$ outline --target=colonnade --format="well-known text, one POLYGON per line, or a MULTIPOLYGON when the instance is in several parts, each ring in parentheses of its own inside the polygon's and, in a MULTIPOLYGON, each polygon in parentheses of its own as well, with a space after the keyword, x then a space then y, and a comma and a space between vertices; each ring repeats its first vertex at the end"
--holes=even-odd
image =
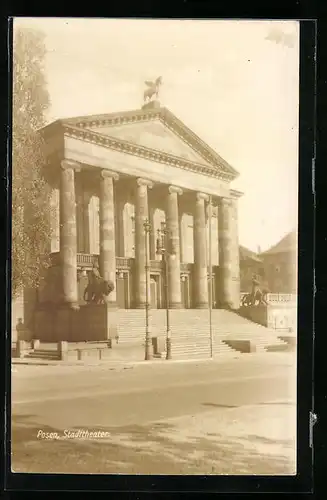
MULTIPOLYGON (((77 274, 77 237, 76 216, 75 173, 81 170, 80 165, 70 160, 62 160, 61 165, 60 192, 60 249, 62 272, 63 302, 70 307, 77 307, 78 301, 77 274)), ((220 291, 220 303, 225 307, 234 307, 239 300, 239 281, 238 242, 235 238, 236 231, 232 231, 232 224, 237 223, 236 199, 218 198, 219 273, 220 291)), ((114 183, 120 178, 117 172, 99 169, 100 195, 99 199, 100 251, 99 261, 101 274, 104 278, 115 282, 116 273, 114 199, 115 194, 114 183)), ((182 307, 181 290, 180 232, 179 197, 183 195, 183 191, 179 186, 165 185, 166 226, 173 251, 168 257, 169 287, 169 308, 178 308, 182 307)), ((149 218, 149 210, 148 193, 154 184, 150 179, 135 178, 135 307, 142 308, 146 306, 146 259, 144 225, 145 220, 149 218)), ((208 308, 208 286, 207 275, 208 269, 206 241, 206 206, 209 197, 206 193, 194 192, 194 280, 193 284, 195 308, 208 308)), ((108 296, 108 304, 116 305, 116 290, 108 296)))

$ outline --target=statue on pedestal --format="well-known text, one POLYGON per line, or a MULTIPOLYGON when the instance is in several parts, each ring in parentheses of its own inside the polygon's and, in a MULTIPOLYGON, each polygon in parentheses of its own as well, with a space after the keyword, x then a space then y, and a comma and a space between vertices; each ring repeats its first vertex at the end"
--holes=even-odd
POLYGON ((160 87, 162 84, 162 77, 160 76, 154 81, 145 81, 145 85, 146 84, 148 88, 144 91, 144 102, 148 102, 151 101, 152 97, 155 96, 158 100, 159 91, 160 87))
POLYGON ((97 261, 94 261, 91 273, 89 275, 89 282, 84 292, 84 299, 87 303, 100 304, 105 303, 105 297, 109 296, 114 289, 114 284, 110 281, 104 280, 99 271, 99 267, 97 261))
POLYGON ((245 295, 242 300, 242 306, 268 305, 267 300, 268 289, 261 289, 260 285, 260 281, 256 275, 253 275, 252 279, 252 283, 251 292, 245 295))

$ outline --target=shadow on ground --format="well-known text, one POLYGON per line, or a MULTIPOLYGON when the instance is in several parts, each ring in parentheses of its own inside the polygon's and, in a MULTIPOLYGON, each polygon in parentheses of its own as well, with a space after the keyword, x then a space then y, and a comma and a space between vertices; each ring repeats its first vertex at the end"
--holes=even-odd
MULTIPOLYGON (((93 428, 88 430, 110 433, 110 437, 96 440, 68 439, 37 439, 38 432, 63 434, 63 432, 51 427, 37 424, 33 415, 12 416, 12 471, 17 472, 55 473, 154 474, 199 474, 248 475, 252 474, 265 475, 284 475, 293 473, 293 465, 287 456, 258 453, 254 447, 245 446, 242 441, 214 433, 205 433, 202 437, 176 439, 178 433, 173 425, 162 422, 148 424, 106 428, 93 428)), ((257 436, 248 436, 252 440, 262 439, 257 436)), ((265 445, 270 444, 269 440, 265 440, 265 445)), ((78 429, 68 429, 72 432, 78 429)))

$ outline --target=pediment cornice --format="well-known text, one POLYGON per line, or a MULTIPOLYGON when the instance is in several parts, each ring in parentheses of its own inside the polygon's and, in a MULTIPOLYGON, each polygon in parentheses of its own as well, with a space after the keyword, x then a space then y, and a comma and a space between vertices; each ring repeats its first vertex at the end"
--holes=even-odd
POLYGON ((144 158, 148 160, 170 165, 185 169, 186 170, 197 172, 226 181, 229 181, 233 179, 230 175, 217 169, 214 166, 201 164, 161 151, 136 144, 131 142, 95 132, 90 129, 64 124, 62 125, 65 136, 71 137, 91 143, 126 154, 128 154, 144 158))
POLYGON ((63 126, 66 135, 72 135, 77 134, 80 130, 79 138, 86 137, 93 142, 105 145, 106 147, 123 151, 128 154, 133 154, 144 157, 147 157, 154 161, 158 161, 162 163, 174 164, 180 167, 204 173, 208 175, 231 181, 238 177, 239 173, 232 167, 171 112, 166 108, 163 107, 154 109, 145 109, 115 113, 98 115, 84 116, 60 120, 43 129, 46 135, 53 128, 59 125, 63 126), (168 153, 132 143, 125 140, 112 137, 96 132, 92 132, 92 128, 107 127, 128 124, 153 121, 151 120, 159 120, 185 143, 195 151, 206 161, 206 165, 175 156, 168 153))

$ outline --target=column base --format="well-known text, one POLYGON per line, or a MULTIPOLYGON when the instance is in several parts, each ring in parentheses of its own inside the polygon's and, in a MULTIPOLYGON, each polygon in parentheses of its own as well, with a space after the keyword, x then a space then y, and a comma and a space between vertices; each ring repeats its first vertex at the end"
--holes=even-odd
POLYGON ((231 310, 235 310, 239 308, 239 306, 235 307, 232 302, 224 302, 220 303, 219 307, 220 309, 231 310))
POLYGON ((146 304, 140 303, 142 304, 135 304, 134 308, 137 309, 146 309, 146 304))
POLYGON ((201 302, 203 303, 199 303, 195 305, 195 308, 198 309, 208 309, 209 307, 209 303, 207 302, 201 302))
POLYGON ((182 303, 170 303, 169 305, 169 309, 181 309, 183 308, 182 303))

